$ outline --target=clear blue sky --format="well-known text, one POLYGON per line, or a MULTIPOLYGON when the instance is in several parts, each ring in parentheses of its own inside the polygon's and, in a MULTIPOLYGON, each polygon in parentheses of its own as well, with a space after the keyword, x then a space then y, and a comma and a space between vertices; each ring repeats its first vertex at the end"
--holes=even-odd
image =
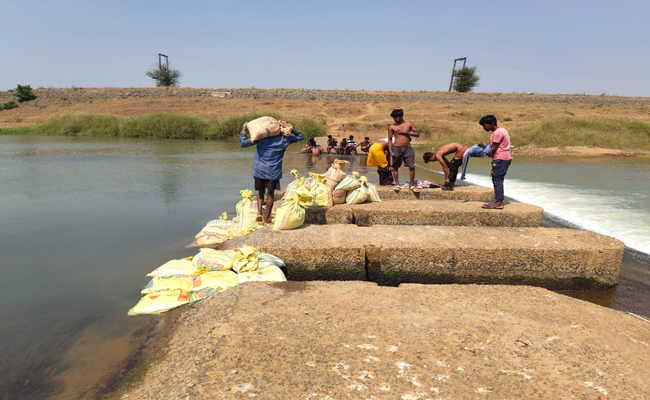
POLYGON ((18 83, 41 87, 154 87, 154 82, 143 74, 157 63, 157 53, 168 54, 171 66, 182 71, 181 86, 216 88, 283 88, 447 91, 453 59, 467 56, 468 66, 476 66, 481 80, 476 92, 584 93, 650 97, 650 0, 588 1, 386 1, 382 0, 338 1, 193 1, 141 0, 83 1, 79 0, 35 1, 1 0, 3 36, 0 46, 0 91, 14 88, 18 83))

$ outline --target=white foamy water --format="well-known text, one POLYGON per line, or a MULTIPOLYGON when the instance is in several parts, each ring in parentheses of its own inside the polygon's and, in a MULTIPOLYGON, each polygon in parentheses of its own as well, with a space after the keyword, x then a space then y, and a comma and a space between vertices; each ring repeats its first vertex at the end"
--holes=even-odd
MULTIPOLYGON (((511 179, 506 175, 505 184, 505 195, 518 201, 540 206, 552 217, 559 218, 583 229, 614 237, 622 241, 627 246, 643 253, 650 254, 650 211, 646 206, 648 194, 595 188, 588 188, 563 184, 525 181, 518 179, 511 179)), ((491 177, 475 174, 466 174, 467 182, 488 187, 493 187, 491 177)))

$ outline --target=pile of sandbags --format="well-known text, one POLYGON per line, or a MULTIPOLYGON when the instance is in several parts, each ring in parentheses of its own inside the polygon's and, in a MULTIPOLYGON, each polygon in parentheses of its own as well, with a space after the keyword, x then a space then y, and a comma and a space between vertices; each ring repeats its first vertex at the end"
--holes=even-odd
POLYGON ((143 296, 139 302, 128 311, 128 315, 158 314, 188 303, 203 299, 224 291, 241 283, 253 281, 268 281, 272 282, 287 281, 281 269, 285 265, 282 260, 270 254, 261 252, 257 249, 250 246, 244 246, 233 250, 223 251, 203 248, 196 256, 178 260, 171 260, 148 274, 152 279, 141 292, 143 296))
POLYGON ((381 201, 376 186, 368 182, 366 177, 360 177, 356 171, 349 176, 340 168, 346 164, 336 159, 325 174, 310 173, 308 178, 300 177, 298 171, 294 170, 291 171, 295 178, 288 186, 283 198, 284 202, 277 211, 273 230, 279 230, 296 229, 304 224, 305 214, 304 207, 331 207, 337 204, 359 204, 367 201, 376 202, 381 201))
POLYGON ((251 190, 241 190, 239 194, 243 197, 235 206, 237 215, 233 220, 229 220, 226 212, 222 213, 220 218, 209 221, 206 225, 200 232, 195 235, 195 245, 204 248, 214 248, 226 241, 235 237, 243 236, 263 227, 263 223, 256 221, 258 213, 258 206, 257 201, 251 190))

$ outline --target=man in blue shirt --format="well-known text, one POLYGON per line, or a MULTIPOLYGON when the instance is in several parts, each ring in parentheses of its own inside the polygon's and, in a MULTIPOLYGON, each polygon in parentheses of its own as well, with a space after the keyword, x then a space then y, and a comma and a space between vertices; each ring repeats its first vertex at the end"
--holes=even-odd
POLYGON ((255 142, 246 136, 246 132, 247 124, 245 123, 240 134, 240 147, 247 147, 256 145, 256 154, 253 166, 253 175, 255 182, 255 188, 258 192, 257 198, 258 210, 257 222, 262 222, 262 213, 265 194, 266 191, 266 212, 264 220, 265 224, 270 224, 271 211, 273 207, 274 193, 276 189, 280 190, 280 180, 282 177, 282 162, 286 148, 291 144, 304 139, 303 135, 295 129, 292 129, 292 135, 286 136, 282 134, 265 138, 255 142))

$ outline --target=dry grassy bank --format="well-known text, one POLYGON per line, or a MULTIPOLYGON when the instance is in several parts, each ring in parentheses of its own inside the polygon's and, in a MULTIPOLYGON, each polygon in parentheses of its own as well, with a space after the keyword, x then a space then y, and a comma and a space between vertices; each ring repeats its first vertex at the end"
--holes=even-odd
MULTIPOLYGON (((424 134, 420 142, 438 144, 449 141, 460 141, 468 143, 485 139, 486 135, 477 123, 479 118, 487 113, 496 115, 500 123, 512 132, 551 120, 617 120, 650 123, 650 104, 617 103, 613 101, 598 103, 600 96, 587 96, 588 102, 553 102, 553 95, 534 95, 538 102, 531 101, 530 95, 523 94, 517 95, 469 94, 467 102, 462 95, 455 94, 438 101, 413 100, 391 101, 345 101, 298 100, 265 98, 157 98, 105 100, 64 105, 21 107, 11 110, 0 112, 0 128, 34 127, 41 124, 51 117, 69 114, 106 114, 124 117, 142 116, 154 113, 169 113, 195 115, 208 119, 217 119, 250 112, 276 111, 289 119, 306 117, 326 121, 326 132, 340 137, 352 134, 356 137, 370 136, 374 141, 386 136, 386 127, 391 121, 389 114, 393 108, 404 108, 405 118, 414 121, 424 134)), ((623 145, 614 148, 637 150, 623 145)), ((639 150, 647 150, 650 146, 650 139, 648 146, 639 150)), ((513 136, 513 142, 517 145, 517 139, 513 136)), ((581 145, 571 142, 566 145, 581 145)), ((614 130, 613 137, 619 133, 614 130)), ((563 146, 560 142, 554 146, 563 146)))

